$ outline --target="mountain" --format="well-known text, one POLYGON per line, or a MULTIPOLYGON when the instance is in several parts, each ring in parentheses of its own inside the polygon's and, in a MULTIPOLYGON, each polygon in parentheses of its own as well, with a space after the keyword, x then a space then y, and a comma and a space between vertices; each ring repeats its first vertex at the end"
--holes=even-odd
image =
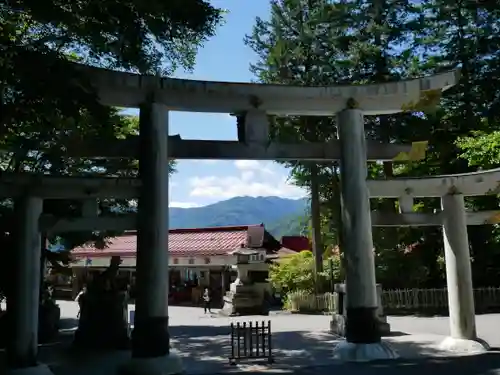
POLYGON ((280 238, 284 236, 291 235, 307 235, 310 217, 304 212, 300 214, 295 214, 286 216, 282 218, 277 221, 273 222, 266 226, 266 230, 273 234, 276 238, 280 238))
POLYGON ((299 229, 301 218, 306 215, 307 203, 307 199, 288 199, 276 197, 236 197, 203 207, 187 208, 177 208, 173 207, 169 209, 170 228, 197 228, 219 226, 243 225, 264 223, 269 231, 278 237, 284 234, 300 234, 300 229, 298 233, 290 233, 289 230, 295 230, 293 224, 296 220, 299 229))

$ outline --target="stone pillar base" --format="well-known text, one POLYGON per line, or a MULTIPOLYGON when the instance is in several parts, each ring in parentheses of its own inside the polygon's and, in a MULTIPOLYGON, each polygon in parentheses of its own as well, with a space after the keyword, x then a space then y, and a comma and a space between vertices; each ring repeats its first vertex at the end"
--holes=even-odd
POLYGON ((346 362, 367 362, 375 360, 397 359, 399 356, 397 352, 386 342, 370 343, 372 344, 353 343, 345 341, 341 341, 334 349, 334 358, 346 362))
POLYGON ((53 375, 53 373, 49 367, 47 365, 43 364, 39 364, 36 366, 23 368, 13 369, 7 369, 5 372, 6 375, 53 375))
POLYGON ((459 339, 451 337, 447 337, 444 341, 441 342, 440 347, 441 350, 464 354, 480 354, 490 350, 489 344, 482 340, 478 338, 474 340, 463 339, 459 339))
MULTIPOLYGON (((338 314, 333 314, 331 318, 330 325, 330 333, 343 337, 345 337, 345 319, 344 315, 338 314)), ((383 320, 379 320, 379 329, 382 336, 389 336, 391 331, 390 324, 383 320)))
POLYGON ((118 375, 179 375, 185 373, 180 355, 175 350, 171 349, 169 354, 165 356, 150 358, 133 358, 127 363, 121 366, 118 370, 118 375))

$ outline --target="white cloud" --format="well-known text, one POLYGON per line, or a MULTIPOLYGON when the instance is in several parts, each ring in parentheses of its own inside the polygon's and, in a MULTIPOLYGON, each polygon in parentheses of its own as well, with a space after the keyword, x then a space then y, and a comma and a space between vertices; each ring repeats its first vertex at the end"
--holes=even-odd
POLYGON ((272 174, 273 172, 271 168, 272 162, 263 161, 251 160, 238 160, 234 162, 235 166, 240 170, 245 171, 251 170, 252 171, 257 171, 269 174, 272 174))
POLYGON ((169 202, 169 207, 182 208, 188 208, 199 207, 200 205, 194 202, 169 202))
POLYGON ((211 176, 202 178, 198 177, 194 178, 189 182, 193 188, 190 195, 196 197, 207 197, 225 199, 231 198, 237 196, 275 196, 291 198, 300 198, 305 196, 306 194, 303 190, 295 186, 288 184, 284 177, 281 181, 273 182, 244 181, 241 177, 219 177, 211 176))
POLYGON ((234 163, 237 168, 241 170, 248 170, 257 169, 259 168, 261 164, 260 165, 259 161, 253 160, 238 160, 234 162, 234 163))
POLYGON ((297 198, 304 197, 306 194, 304 190, 289 183, 286 176, 276 171, 271 169, 271 164, 267 162, 240 160, 234 163, 240 170, 239 175, 221 177, 217 176, 197 177, 190 179, 189 183, 192 189, 190 193, 191 197, 204 197, 215 198, 219 200, 231 198, 237 196, 275 196, 291 198, 297 198))
POLYGON ((241 180, 243 181, 250 182, 254 179, 255 175, 256 174, 252 171, 243 171, 241 174, 241 180))

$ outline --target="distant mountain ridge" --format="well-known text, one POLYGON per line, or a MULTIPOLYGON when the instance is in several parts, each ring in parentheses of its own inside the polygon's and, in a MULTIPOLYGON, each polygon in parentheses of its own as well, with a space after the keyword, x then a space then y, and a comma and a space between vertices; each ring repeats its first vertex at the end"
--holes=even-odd
POLYGON ((299 233, 287 233, 290 231, 301 231, 300 227, 306 215, 308 205, 306 198, 298 199, 289 199, 272 196, 268 197, 252 197, 244 196, 242 197, 236 197, 223 201, 218 202, 204 207, 182 208, 171 207, 169 210, 169 225, 171 229, 186 228, 198 228, 220 226, 245 225, 264 223, 267 229, 274 235, 278 237, 285 235, 301 234, 299 233))

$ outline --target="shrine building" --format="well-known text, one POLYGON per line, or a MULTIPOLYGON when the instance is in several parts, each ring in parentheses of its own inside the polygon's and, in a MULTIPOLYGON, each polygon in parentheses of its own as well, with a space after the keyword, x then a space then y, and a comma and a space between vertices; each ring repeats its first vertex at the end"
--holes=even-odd
MULTIPOLYGON (((172 302, 195 302, 201 290, 205 287, 210 287, 215 300, 222 297, 236 278, 236 272, 232 269, 236 262, 236 257, 230 253, 240 248, 257 250, 258 254, 251 259, 252 269, 249 273, 249 277, 255 284, 260 284, 263 289, 268 288, 268 269, 270 260, 296 252, 284 247, 261 225, 233 226, 185 229, 173 229, 169 231, 169 275, 170 297, 172 302)), ((128 231, 121 236, 108 240, 107 247, 102 250, 89 245, 76 248, 72 251, 72 287, 74 296, 92 278, 94 274, 102 272, 110 263, 111 257, 118 255, 121 259, 121 266, 119 276, 131 286, 131 296, 134 296, 137 236, 135 231, 128 231)))

